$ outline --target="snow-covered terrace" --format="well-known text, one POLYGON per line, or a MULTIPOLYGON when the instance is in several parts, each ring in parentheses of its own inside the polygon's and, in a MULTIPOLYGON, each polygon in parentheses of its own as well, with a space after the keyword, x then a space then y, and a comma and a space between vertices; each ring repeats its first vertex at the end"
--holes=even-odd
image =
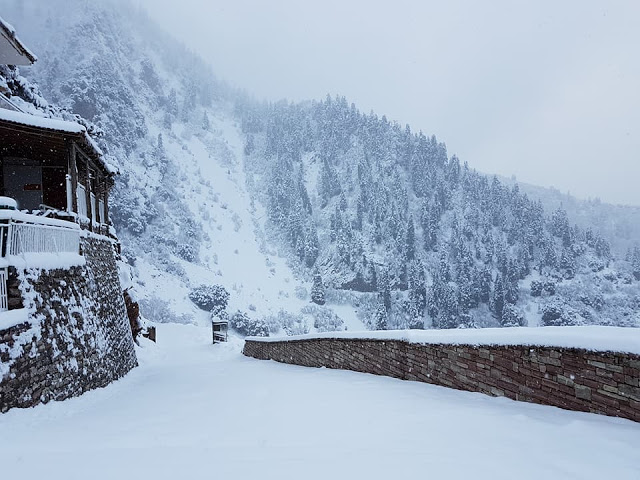
POLYGON ((0 416, 0 464, 5 478, 85 479, 146 478, 157 480, 183 478, 262 479, 405 479, 409 478, 519 480, 562 479, 640 479, 640 425, 631 421, 496 398, 419 383, 339 370, 307 368, 250 359, 241 355, 242 340, 233 337, 228 344, 211 345, 211 328, 163 324, 158 325, 158 345, 144 343, 138 353, 140 366, 114 384, 63 402, 54 402, 31 409, 14 409, 0 416))

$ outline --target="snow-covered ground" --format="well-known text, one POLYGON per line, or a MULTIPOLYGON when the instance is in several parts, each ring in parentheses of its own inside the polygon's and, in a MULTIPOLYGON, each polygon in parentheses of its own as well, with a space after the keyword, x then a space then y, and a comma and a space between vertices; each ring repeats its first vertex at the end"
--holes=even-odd
POLYGON ((0 414, 0 467, 3 478, 93 479, 134 478, 164 479, 189 478, 282 478, 327 479, 389 478, 560 479, 640 479, 640 424, 625 420, 517 402, 423 384, 349 372, 299 367, 250 359, 240 355, 242 341, 234 337, 229 344, 210 346, 210 330, 199 326, 167 324, 158 326, 158 345, 146 344, 139 352, 141 366, 113 385, 67 401, 0 414))

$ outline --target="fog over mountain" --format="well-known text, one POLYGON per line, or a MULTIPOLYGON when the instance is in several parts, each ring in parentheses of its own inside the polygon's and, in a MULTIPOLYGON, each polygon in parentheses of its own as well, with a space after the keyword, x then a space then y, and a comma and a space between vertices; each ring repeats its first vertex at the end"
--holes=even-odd
POLYGON ((563 2, 502 0, 485 3, 463 0, 449 2, 385 1, 278 1, 242 0, 231 2, 192 0, 138 0, 166 29, 215 66, 217 73, 261 98, 301 100, 323 97, 326 93, 344 95, 367 113, 372 109, 388 118, 446 139, 449 150, 481 171, 516 177, 522 182, 558 188, 584 199, 598 197, 604 202, 640 205, 640 192, 634 182, 640 175, 640 59, 636 53, 640 40, 640 4, 633 0, 610 2, 572 0, 563 2))

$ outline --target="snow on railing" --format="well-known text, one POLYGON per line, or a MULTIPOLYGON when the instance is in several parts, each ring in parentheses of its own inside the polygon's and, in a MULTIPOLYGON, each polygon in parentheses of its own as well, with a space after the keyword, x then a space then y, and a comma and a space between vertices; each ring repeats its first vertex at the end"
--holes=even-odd
POLYGON ((2 257, 8 257, 34 253, 70 253, 79 254, 80 244, 80 230, 77 224, 70 222, 16 212, 17 211, 0 211, 0 250, 2 257))
POLYGON ((77 185, 76 197, 77 196, 78 215, 81 217, 88 218, 88 214, 86 196, 86 190, 84 186, 79 183, 77 185))

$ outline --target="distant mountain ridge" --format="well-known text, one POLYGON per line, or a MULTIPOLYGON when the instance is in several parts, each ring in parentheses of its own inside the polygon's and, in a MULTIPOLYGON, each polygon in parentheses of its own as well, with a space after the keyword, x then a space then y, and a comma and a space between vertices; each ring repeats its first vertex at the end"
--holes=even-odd
POLYGON ((565 209, 572 220, 582 228, 591 226, 610 242, 613 250, 619 256, 624 256, 629 249, 633 249, 640 241, 640 206, 610 204, 597 199, 583 200, 575 197, 568 193, 563 193, 554 187, 542 187, 517 181, 511 178, 498 176, 499 180, 508 185, 518 184, 521 191, 533 198, 541 201, 546 211, 551 211, 561 208, 565 209))

